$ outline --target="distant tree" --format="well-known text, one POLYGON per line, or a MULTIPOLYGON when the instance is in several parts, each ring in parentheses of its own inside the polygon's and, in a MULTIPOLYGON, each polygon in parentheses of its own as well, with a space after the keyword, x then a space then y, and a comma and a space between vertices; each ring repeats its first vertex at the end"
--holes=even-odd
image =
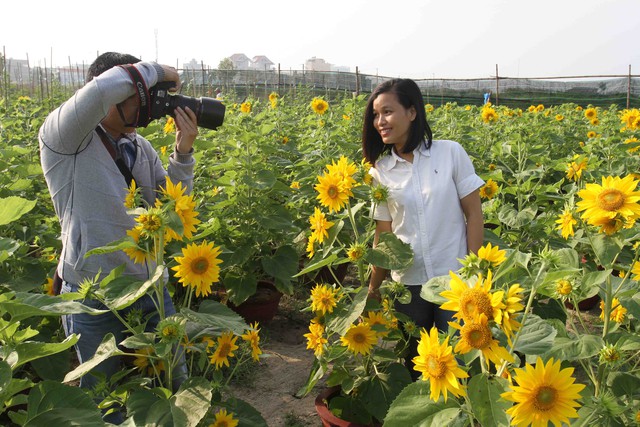
POLYGON ((217 79, 223 86, 228 87, 232 83, 235 76, 237 72, 234 65, 233 61, 228 57, 221 60, 218 65, 217 73, 217 79))

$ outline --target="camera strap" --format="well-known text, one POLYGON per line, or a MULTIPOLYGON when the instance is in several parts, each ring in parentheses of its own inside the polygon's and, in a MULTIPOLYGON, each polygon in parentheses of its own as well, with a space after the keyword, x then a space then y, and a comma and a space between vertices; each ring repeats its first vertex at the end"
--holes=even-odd
MULTIPOLYGON (((151 111, 151 102, 149 92, 147 86, 138 69, 134 66, 130 64, 126 64, 118 66, 125 70, 129 75, 134 85, 139 102, 139 108, 136 123, 132 127, 145 127, 149 124, 151 111)), ((118 110, 122 117, 123 115, 119 107, 118 110)))
POLYGON ((103 144, 107 150, 110 154, 116 165, 125 179, 125 180, 129 189, 134 178, 131 171, 125 163, 122 157, 118 156, 115 149, 102 127, 98 126, 95 129, 98 134, 103 144))

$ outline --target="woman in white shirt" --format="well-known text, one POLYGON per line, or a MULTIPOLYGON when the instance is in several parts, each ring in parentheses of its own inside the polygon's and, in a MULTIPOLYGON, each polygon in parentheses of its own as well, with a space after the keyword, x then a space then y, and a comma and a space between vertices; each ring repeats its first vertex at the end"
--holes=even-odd
MULTIPOLYGON (((375 167, 370 170, 376 184, 386 186, 389 190, 387 200, 377 205, 374 214, 376 222, 375 246, 381 232, 392 232, 401 240, 411 245, 414 253, 413 265, 402 271, 391 271, 391 279, 407 286, 413 296, 410 304, 396 306, 397 310, 408 315, 418 326, 429 330, 434 324, 440 331, 446 331, 453 313, 420 298, 421 286, 433 277, 448 275, 450 270, 457 271, 461 265, 458 260, 471 252, 476 252, 482 245, 484 224, 479 189, 485 183, 476 173, 468 155, 459 143, 446 140, 433 140, 431 130, 427 122, 422 94, 416 83, 410 79, 393 79, 380 84, 370 96, 365 113, 363 131, 363 156, 375 167)), ((379 299, 379 287, 390 271, 374 266, 369 285, 369 295, 379 299)), ((416 354, 415 341, 408 362, 416 354)))

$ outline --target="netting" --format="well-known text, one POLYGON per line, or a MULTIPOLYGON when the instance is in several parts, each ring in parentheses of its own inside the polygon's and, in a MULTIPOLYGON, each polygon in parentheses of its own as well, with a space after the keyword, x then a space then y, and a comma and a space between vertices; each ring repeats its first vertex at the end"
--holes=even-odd
MULTIPOLYGON (((640 108, 640 75, 629 75, 528 78, 499 77, 476 79, 448 79, 444 78, 416 79, 422 90, 426 103, 437 106, 452 102, 462 105, 480 105, 484 103, 486 93, 493 104, 524 108, 536 104, 551 105, 570 103, 608 107, 614 103, 623 108, 640 108)), ((218 91, 234 94, 240 101, 249 97, 262 98, 275 91, 282 96, 296 96, 302 92, 330 98, 371 92, 377 85, 391 77, 345 72, 323 72, 303 70, 219 70, 204 67, 199 68, 181 69, 184 94, 192 96, 212 96, 218 91)), ((38 67, 29 67, 27 61, 13 61, 9 59, 2 64, 1 96, 24 95, 49 98, 54 91, 70 94, 82 86, 88 64, 54 68, 38 67)))

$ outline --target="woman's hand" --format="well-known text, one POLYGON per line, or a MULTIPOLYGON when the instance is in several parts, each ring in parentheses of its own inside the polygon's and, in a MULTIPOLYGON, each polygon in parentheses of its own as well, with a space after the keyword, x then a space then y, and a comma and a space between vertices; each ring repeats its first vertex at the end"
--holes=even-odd
POLYGON ((197 118, 195 113, 187 106, 185 110, 178 106, 175 110, 176 138, 176 151, 181 154, 188 154, 192 149, 193 143, 198 134, 197 118))

